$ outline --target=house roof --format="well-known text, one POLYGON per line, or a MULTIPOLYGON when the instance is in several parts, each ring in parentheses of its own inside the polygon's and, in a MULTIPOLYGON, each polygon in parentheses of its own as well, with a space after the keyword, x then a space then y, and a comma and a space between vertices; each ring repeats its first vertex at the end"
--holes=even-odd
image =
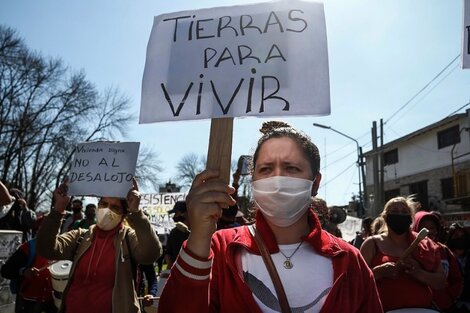
MULTIPOLYGON (((402 143, 410 140, 416 137, 431 131, 437 128, 448 125, 454 123, 462 118, 467 117, 467 113, 461 113, 452 115, 432 124, 417 130, 411 133, 396 139, 390 142, 383 145, 382 149, 386 151, 387 150, 393 147, 396 147, 398 143, 402 143)), ((365 156, 369 156, 375 153, 372 149, 362 154, 365 156)))

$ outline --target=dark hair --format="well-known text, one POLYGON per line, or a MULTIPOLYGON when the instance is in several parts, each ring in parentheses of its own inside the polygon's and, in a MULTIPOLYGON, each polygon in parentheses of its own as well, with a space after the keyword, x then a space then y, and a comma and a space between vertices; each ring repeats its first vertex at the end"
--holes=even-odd
POLYGON ((24 199, 25 197, 24 192, 22 190, 15 188, 11 188, 9 192, 13 196, 18 200, 19 199, 24 199))
POLYGON ((123 213, 124 215, 128 213, 128 203, 126 199, 120 199, 121 204, 123 211, 123 213))
POLYGON ((253 156, 253 170, 254 170, 261 146, 269 139, 287 137, 292 139, 298 144, 307 160, 309 161, 313 175, 318 174, 320 166, 320 158, 319 151, 316 145, 311 141, 310 137, 305 134, 298 131, 285 122, 279 121, 267 121, 269 122, 264 122, 260 131, 264 135, 259 139, 257 147, 253 156))
POLYGON ((78 199, 74 199, 73 198, 72 203, 80 203, 81 206, 83 206, 83 204, 82 200, 78 199))
POLYGON ((234 205, 228 207, 230 208, 226 209, 223 209, 222 211, 222 215, 225 217, 229 217, 229 218, 233 217, 233 219, 236 215, 238 211, 238 205, 236 204, 234 205))
POLYGON ((96 209, 96 205, 93 203, 89 203, 88 205, 87 203, 85 210, 90 209, 88 208, 92 208, 96 209))
POLYGON ((467 231, 463 225, 457 222, 455 222, 451 224, 448 230, 446 241, 447 242, 452 239, 453 239, 454 233, 460 230, 463 231, 464 235, 464 237, 466 237, 468 236, 468 232, 467 231))
POLYGON ((370 235, 372 233, 371 226, 373 221, 372 217, 368 216, 366 217, 364 217, 362 221, 362 229, 363 227, 367 234, 368 235, 370 235))
MULTIPOLYGON (((123 211, 123 215, 127 214, 128 212, 128 208, 129 208, 127 200, 123 198, 119 198, 120 203, 123 211)), ((101 197, 98 203, 98 207, 100 205, 101 201, 104 197, 101 197)))

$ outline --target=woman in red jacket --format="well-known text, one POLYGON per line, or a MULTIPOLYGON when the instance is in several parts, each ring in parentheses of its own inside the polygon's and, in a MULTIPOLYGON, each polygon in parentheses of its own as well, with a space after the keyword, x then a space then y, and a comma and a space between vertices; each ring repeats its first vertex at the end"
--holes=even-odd
POLYGON ((255 227, 244 226, 216 231, 216 223, 223 209, 235 204, 235 200, 230 196, 235 190, 220 179, 218 171, 206 170, 196 177, 186 199, 191 227, 191 234, 184 244, 174 265, 160 300, 159 312, 288 312, 292 311, 307 312, 383 312, 372 275, 363 259, 355 248, 322 230, 317 217, 310 208, 311 197, 316 195, 321 177, 319 172, 320 160, 318 149, 307 136, 281 122, 268 122, 263 125, 261 138, 253 158, 253 196, 257 211, 255 227), (261 237, 281 281, 287 301, 280 301, 282 292, 277 291, 253 235, 261 237), (189 296, 182 298, 183 287, 189 296))

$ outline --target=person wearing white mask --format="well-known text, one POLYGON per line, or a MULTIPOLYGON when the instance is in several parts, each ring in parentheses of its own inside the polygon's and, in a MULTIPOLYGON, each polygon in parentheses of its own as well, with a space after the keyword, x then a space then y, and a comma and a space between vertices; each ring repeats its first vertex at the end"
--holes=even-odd
POLYGON ((87 229, 80 228, 59 235, 58 232, 64 210, 71 198, 67 196, 67 183, 62 184, 54 192, 54 207, 45 219, 37 237, 37 249, 38 253, 52 260, 73 260, 68 281, 62 295, 62 303, 59 312, 74 313, 82 312, 133 313, 141 312, 134 286, 137 264, 153 264, 161 254, 161 245, 148 219, 139 208, 140 196, 135 178, 133 184, 126 199, 111 197, 102 197, 99 201, 96 213, 96 224, 87 229), (125 216, 131 228, 122 223, 125 216))
POLYGON ((206 170, 196 176, 186 199, 192 231, 187 241, 183 244, 159 303, 159 313, 176 312, 209 312, 225 313, 248 312, 383 312, 372 273, 358 251, 347 243, 322 230, 318 218, 310 207, 312 196, 316 195, 321 180, 319 151, 307 135, 299 132, 283 122, 266 122, 261 129, 262 135, 253 157, 252 188, 256 214, 256 224, 216 231, 216 223, 223 209, 235 204, 235 200, 230 195, 236 190, 221 180, 217 171, 206 170), (182 287, 191 295, 180 302, 182 287))

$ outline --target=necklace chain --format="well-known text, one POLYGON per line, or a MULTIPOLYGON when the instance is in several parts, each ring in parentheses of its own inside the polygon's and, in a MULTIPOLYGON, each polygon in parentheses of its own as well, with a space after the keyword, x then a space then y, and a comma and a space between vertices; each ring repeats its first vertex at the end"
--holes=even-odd
POLYGON ((279 251, 286 259, 283 263, 284 268, 288 269, 292 269, 293 268, 293 264, 291 261, 291 259, 294 255, 299 249, 303 243, 304 241, 302 240, 291 255, 290 256, 286 256, 281 250, 280 248, 279 251))

